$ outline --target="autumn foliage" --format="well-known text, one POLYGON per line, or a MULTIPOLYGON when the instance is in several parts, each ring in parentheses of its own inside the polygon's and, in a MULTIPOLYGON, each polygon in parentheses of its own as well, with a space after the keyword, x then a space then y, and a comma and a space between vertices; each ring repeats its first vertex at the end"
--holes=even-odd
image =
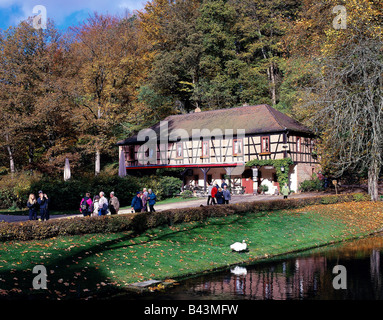
POLYGON ((115 142, 163 119, 170 114, 190 112, 199 107, 203 110, 226 108, 247 104, 267 103, 308 125, 321 139, 318 153, 326 171, 332 175, 332 165, 341 157, 338 149, 331 150, 331 135, 325 121, 317 123, 312 119, 323 107, 317 100, 324 95, 314 84, 328 71, 320 62, 330 57, 335 57, 340 52, 346 52, 351 44, 357 41, 357 35, 382 40, 382 6, 378 0, 354 0, 350 1, 276 0, 194 0, 176 1, 153 0, 145 2, 144 9, 122 17, 94 13, 86 20, 62 33, 50 21, 46 30, 35 30, 30 19, 0 33, 0 124, 3 129, 0 136, 0 173, 28 170, 37 170, 49 176, 62 174, 64 159, 68 158, 76 175, 84 171, 99 174, 103 166, 118 159, 115 142), (332 9, 338 5, 343 5, 347 13, 347 29, 334 29, 333 22, 336 17, 332 9))

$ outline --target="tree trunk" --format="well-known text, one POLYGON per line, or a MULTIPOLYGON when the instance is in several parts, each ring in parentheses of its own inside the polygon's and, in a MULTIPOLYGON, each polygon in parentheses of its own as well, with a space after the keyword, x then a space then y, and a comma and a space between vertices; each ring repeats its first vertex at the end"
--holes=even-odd
POLYGON ((7 149, 9 156, 10 167, 10 171, 12 175, 15 173, 15 165, 14 161, 13 152, 11 147, 9 143, 9 136, 7 132, 5 135, 7 145, 7 149))
POLYGON ((100 153, 99 149, 96 150, 95 165, 95 175, 97 176, 100 172, 100 153))
MULTIPOLYGON (((98 145, 96 148, 95 166, 95 175, 97 176, 100 172, 100 151, 98 145)), ((99 93, 99 98, 97 114, 97 118, 98 120, 101 119, 102 115, 101 108, 100 98, 100 94, 99 93)))
POLYGON ((28 161, 30 168, 30 172, 33 173, 33 169, 34 153, 34 147, 30 145, 28 148, 28 161))
POLYGON ((275 64, 271 63, 270 68, 270 72, 271 90, 271 96, 273 105, 276 105, 276 88, 275 71, 274 65, 275 64))
MULTIPOLYGON (((274 105, 276 105, 276 84, 275 71, 275 67, 273 62, 271 62, 270 65, 270 67, 266 69, 266 70, 268 77, 269 80, 271 84, 270 87, 272 103, 274 105)), ((261 48, 261 49, 263 56, 263 57, 266 61, 268 58, 266 53, 264 49, 264 47, 261 48)), ((262 36, 262 34, 260 30, 258 30, 258 33, 261 38, 262 36)))
POLYGON ((377 161, 373 161, 371 165, 368 170, 368 191, 372 201, 377 201, 378 199, 378 181, 380 170, 380 168, 377 161))

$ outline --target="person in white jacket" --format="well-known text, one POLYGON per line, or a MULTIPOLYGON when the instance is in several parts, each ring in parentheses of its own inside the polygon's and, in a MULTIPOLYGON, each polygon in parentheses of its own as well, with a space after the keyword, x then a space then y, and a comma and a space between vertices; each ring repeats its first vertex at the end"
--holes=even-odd
POLYGON ((97 194, 94 198, 93 205, 93 211, 92 216, 98 216, 99 212, 99 200, 100 198, 97 194))
POLYGON ((99 194, 100 198, 99 203, 99 211, 98 215, 100 216, 102 215, 106 215, 108 210, 108 199, 104 196, 104 192, 102 190, 99 194))

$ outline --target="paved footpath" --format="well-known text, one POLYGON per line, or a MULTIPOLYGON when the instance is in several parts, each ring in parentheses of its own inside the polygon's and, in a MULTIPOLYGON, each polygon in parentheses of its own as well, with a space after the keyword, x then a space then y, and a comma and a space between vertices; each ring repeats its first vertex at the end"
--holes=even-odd
MULTIPOLYGON (((160 211, 177 208, 197 207, 201 205, 207 205, 207 198, 205 197, 203 198, 199 198, 195 200, 190 200, 182 202, 155 205, 155 210, 160 211)), ((266 200, 271 200, 283 199, 283 196, 265 195, 232 195, 232 199, 229 203, 248 202, 266 200)), ((0 221, 9 222, 20 222, 28 220, 28 215, 12 215, 0 214, 0 221)), ((303 194, 294 194, 289 196, 289 198, 301 198, 320 195, 322 193, 305 193, 303 194)), ((50 219, 55 219, 77 217, 82 217, 82 214, 74 214, 72 215, 51 215, 50 219)), ((130 213, 130 208, 126 209, 120 210, 119 214, 130 213)))

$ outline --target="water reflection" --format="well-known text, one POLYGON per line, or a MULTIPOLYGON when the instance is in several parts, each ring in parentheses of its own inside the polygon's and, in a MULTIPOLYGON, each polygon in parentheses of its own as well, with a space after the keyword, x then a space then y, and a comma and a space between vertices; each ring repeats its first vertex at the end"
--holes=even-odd
POLYGON ((383 236, 380 235, 343 244, 314 250, 266 263, 260 263, 250 266, 238 266, 227 271, 203 276, 186 280, 179 286, 172 289, 167 293, 158 295, 157 298, 186 299, 271 299, 275 300, 306 299, 382 299, 382 272, 380 262, 381 255, 383 251, 383 236), (332 283, 335 276, 332 272, 334 265, 344 265, 347 270, 347 289, 334 290, 332 283))
POLYGON ((312 257, 310 258, 300 258, 293 260, 284 261, 280 263, 265 264, 249 268, 248 272, 243 274, 228 274, 222 273, 211 278, 186 281, 184 286, 190 286, 190 290, 193 294, 221 296, 241 296, 247 299, 269 299, 284 300, 294 298, 304 298, 308 293, 315 294, 318 290, 321 281, 320 276, 326 270, 327 266, 326 258, 322 257, 312 257))

